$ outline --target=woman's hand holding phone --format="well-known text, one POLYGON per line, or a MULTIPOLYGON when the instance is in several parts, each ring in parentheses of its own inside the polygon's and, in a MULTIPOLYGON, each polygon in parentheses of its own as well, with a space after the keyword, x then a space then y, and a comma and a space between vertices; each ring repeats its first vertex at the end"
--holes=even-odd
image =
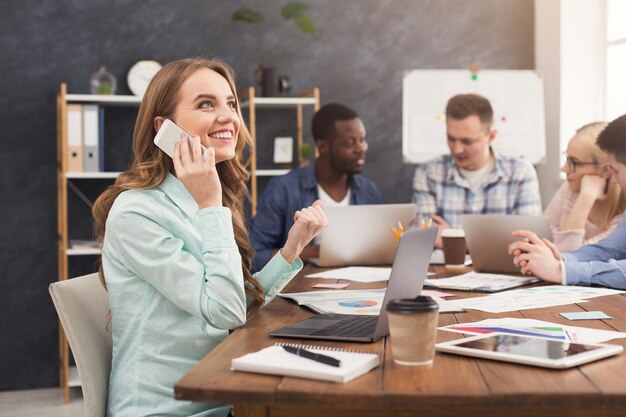
POLYGON ((182 134, 180 138, 175 144, 173 162, 177 177, 194 198, 200 209, 213 206, 222 206, 222 188, 215 162, 215 152, 214 148, 206 148, 206 159, 203 155, 203 149, 198 136, 194 137, 189 142, 186 135, 182 134))

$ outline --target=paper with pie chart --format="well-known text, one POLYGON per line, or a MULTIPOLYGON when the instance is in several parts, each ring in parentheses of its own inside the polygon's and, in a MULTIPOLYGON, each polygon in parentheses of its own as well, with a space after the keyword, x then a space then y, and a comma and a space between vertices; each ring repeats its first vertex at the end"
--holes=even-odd
POLYGON ((316 312, 321 313, 347 314, 370 315, 379 315, 381 306, 384 297, 385 289, 373 289, 371 290, 342 290, 320 291, 314 291, 295 293, 284 293, 278 294, 282 297, 294 300, 298 305, 305 306, 316 312))
MULTIPOLYGON (((327 314, 379 315, 385 294, 386 289, 372 289, 370 290, 342 290, 320 291, 313 291, 294 293, 280 293, 279 296, 291 299, 301 306, 305 306, 318 313, 327 314)), ((458 312, 465 311, 452 302, 434 296, 432 297, 439 305, 439 313, 458 312)))

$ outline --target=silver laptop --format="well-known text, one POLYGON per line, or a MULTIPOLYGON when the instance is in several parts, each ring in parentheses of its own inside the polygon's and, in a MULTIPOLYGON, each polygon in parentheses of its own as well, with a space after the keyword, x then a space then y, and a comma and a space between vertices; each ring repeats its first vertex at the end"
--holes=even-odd
POLYGON ((437 234, 438 226, 424 229, 405 231, 398 246, 381 309, 380 315, 376 316, 329 314, 320 314, 288 326, 269 332, 270 336, 294 338, 333 340, 359 342, 372 342, 389 334, 386 306, 389 300, 397 298, 409 298, 418 296, 421 292, 427 273, 429 261, 437 234))
POLYGON ((519 267, 513 265, 513 256, 508 254, 508 245, 520 239, 512 236, 512 232, 519 229, 534 231, 541 238, 552 239, 551 230, 547 216, 512 215, 488 215, 462 215, 460 221, 461 226, 464 230, 468 249, 473 263, 474 270, 480 272, 507 273, 520 273, 519 267))
POLYGON ((398 243, 390 227, 398 228, 398 221, 406 228, 416 214, 416 206, 412 204, 382 204, 380 205, 359 205, 336 207, 324 207, 328 220, 328 225, 321 235, 320 240, 320 254, 317 265, 321 267, 331 267, 361 265, 392 265, 398 243))

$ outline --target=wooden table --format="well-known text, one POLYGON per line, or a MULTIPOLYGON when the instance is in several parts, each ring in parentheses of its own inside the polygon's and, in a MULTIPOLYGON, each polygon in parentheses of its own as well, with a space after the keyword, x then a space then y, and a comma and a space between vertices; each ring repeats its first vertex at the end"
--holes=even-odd
MULTIPOLYGON (((431 367, 402 367, 393 362, 388 341, 384 339, 368 345, 358 344, 306 341, 307 344, 335 345, 346 348, 373 350, 381 355, 382 366, 349 383, 341 384, 313 380, 229 371, 231 359, 287 339, 267 337, 269 331, 308 317, 313 313, 290 302, 278 297, 211 352, 174 386, 176 399, 235 404, 236 417, 321 416, 327 417, 352 416, 370 417, 379 416, 506 416, 626 416, 626 353, 568 370, 553 370, 438 353, 431 367)), ((626 331, 626 298, 622 294, 591 299, 588 303, 497 314, 493 314, 472 310, 465 313, 439 315, 439 325, 478 321, 486 318, 505 317, 529 318, 572 325, 611 330, 626 331), (602 310, 614 319, 606 321, 595 320, 568 322, 558 312, 602 310)), ((320 281, 299 276, 284 290, 290 292, 312 290, 311 285, 320 281)), ((438 331, 438 342, 460 338, 460 334, 438 331)), ((371 288, 384 285, 351 283, 348 289, 371 288)), ((307 266, 300 274, 311 273, 314 267, 307 266)), ((610 342, 626 345, 626 339, 617 339, 610 342)), ((473 296, 469 293, 456 292, 459 297, 473 296)))

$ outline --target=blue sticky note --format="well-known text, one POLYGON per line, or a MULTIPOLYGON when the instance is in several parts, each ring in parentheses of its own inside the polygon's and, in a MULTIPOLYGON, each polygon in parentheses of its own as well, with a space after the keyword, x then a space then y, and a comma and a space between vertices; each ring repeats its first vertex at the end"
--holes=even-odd
POLYGON ((569 320, 582 320, 603 319, 613 319, 602 311, 587 311, 585 312, 581 312, 559 313, 559 314, 569 320))

